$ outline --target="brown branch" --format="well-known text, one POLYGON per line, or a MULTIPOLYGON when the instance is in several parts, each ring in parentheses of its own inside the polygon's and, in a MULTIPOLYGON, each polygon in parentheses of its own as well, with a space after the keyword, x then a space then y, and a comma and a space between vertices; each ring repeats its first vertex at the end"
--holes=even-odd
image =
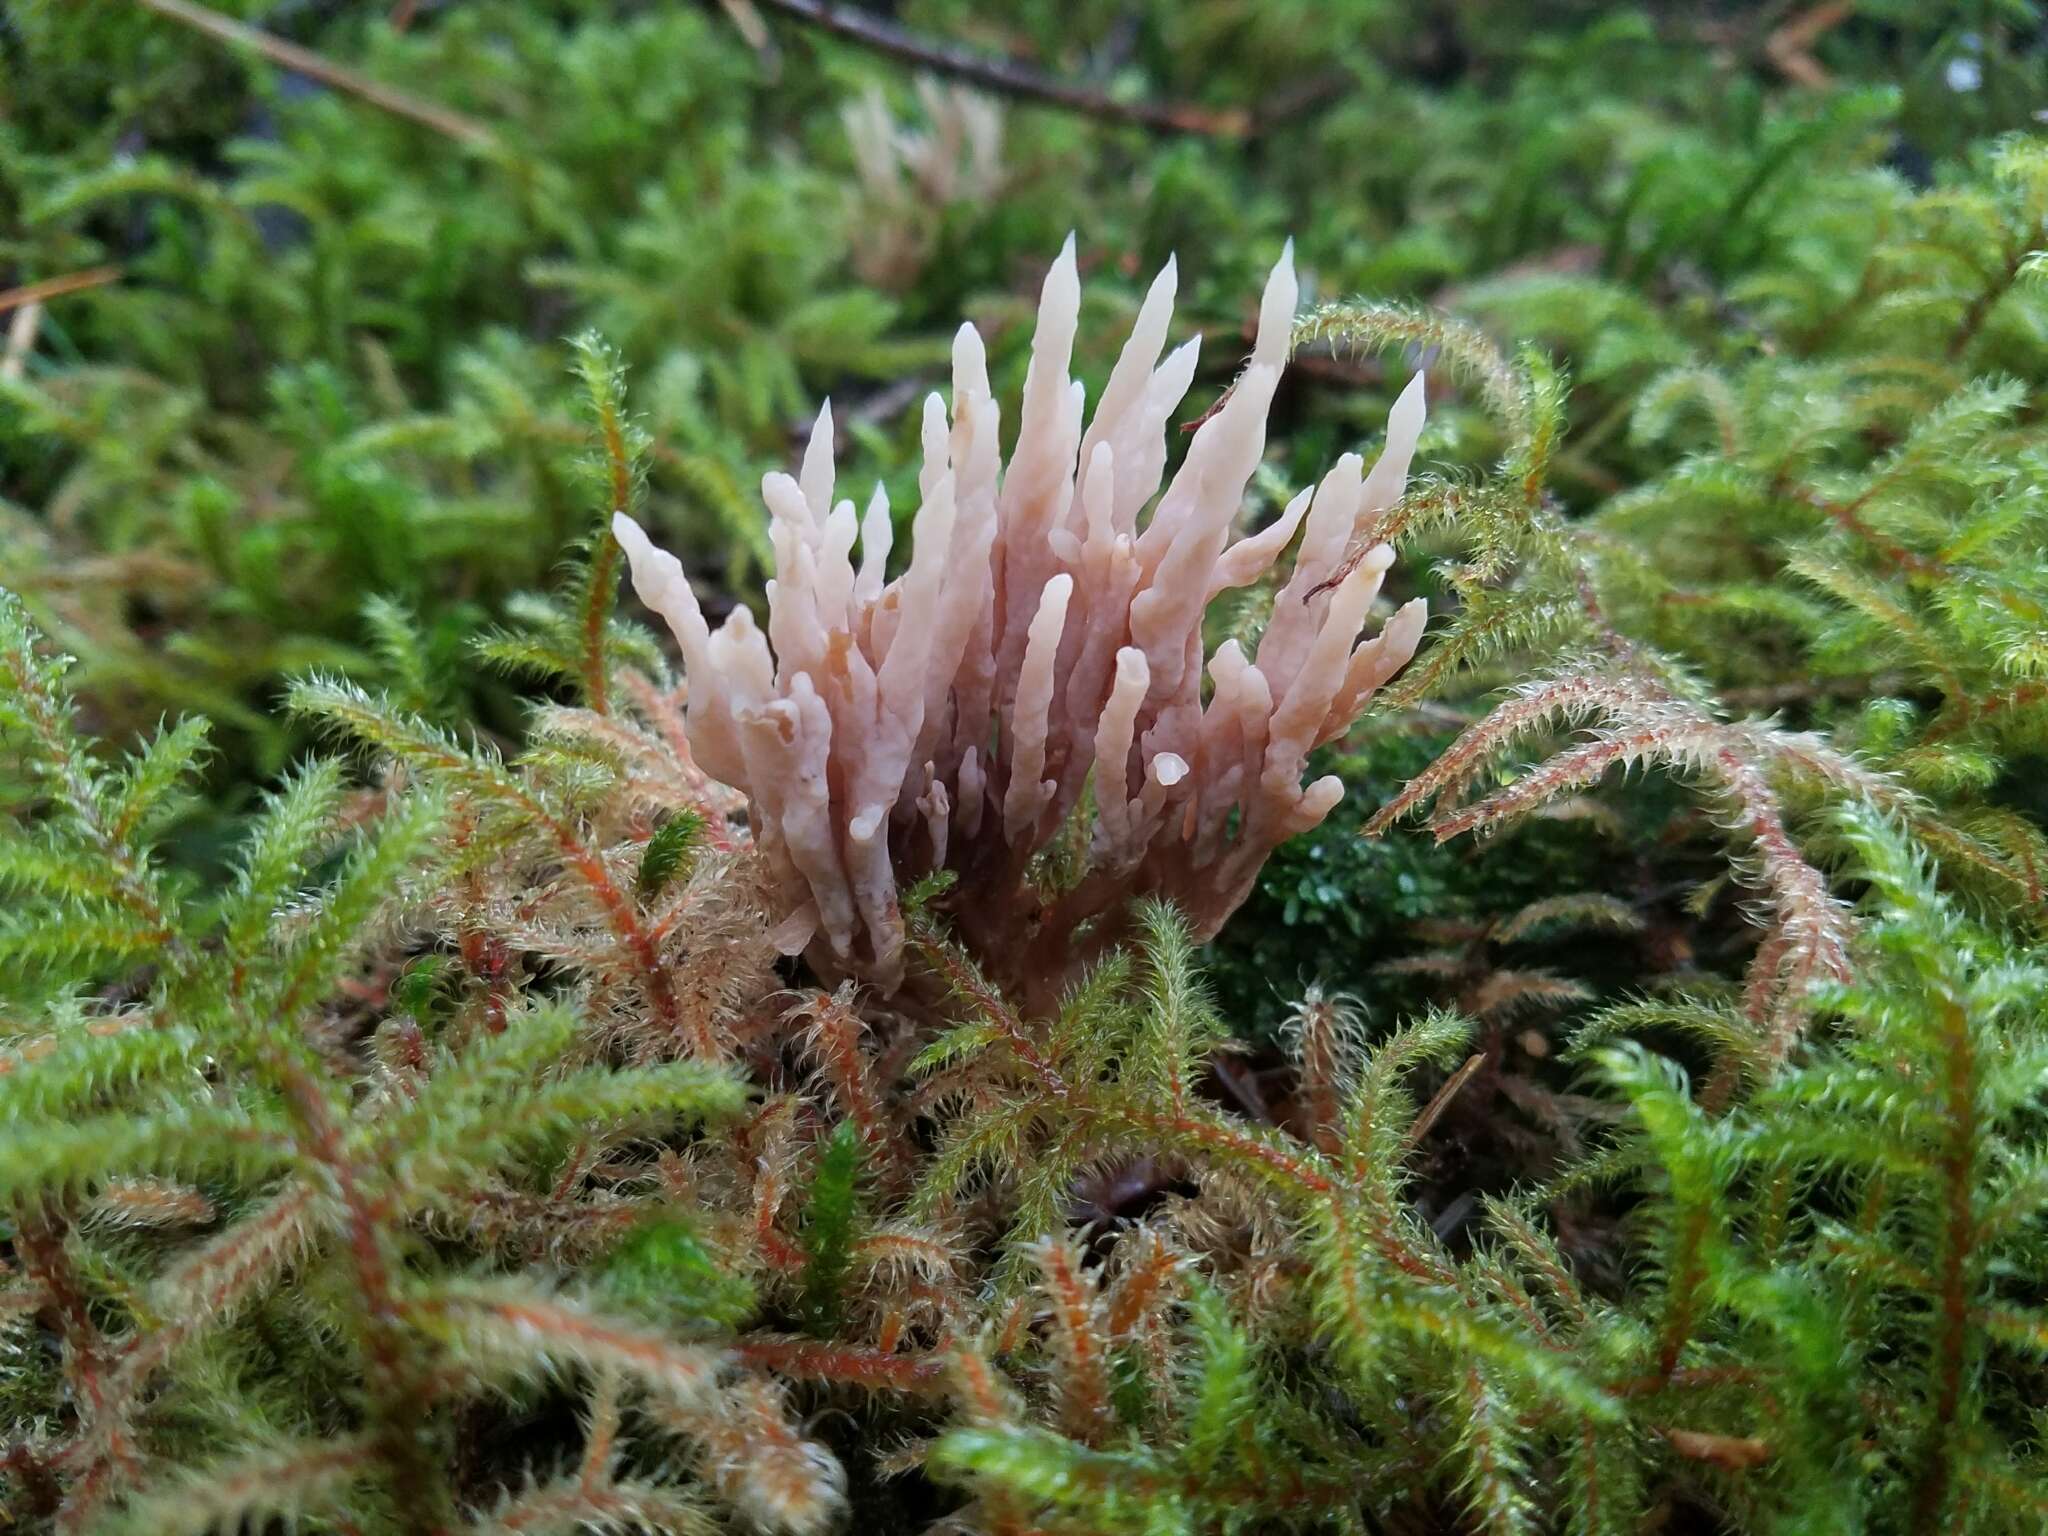
POLYGON ((1828 73, 1813 56, 1811 50, 1820 37, 1849 19, 1856 10, 1855 0, 1826 0, 1772 31, 1763 45, 1764 58, 1781 74, 1796 84, 1822 90, 1832 83, 1828 73))
POLYGON ((105 265, 58 276, 0 291, 0 315, 21 306, 38 305, 51 299, 115 282, 124 274, 119 265, 105 265))
POLYGON ((821 28, 842 39, 875 52, 972 83, 994 93, 1055 106, 1100 119, 1130 123, 1158 133, 1243 138, 1257 131, 1257 115, 1242 108, 1214 109, 1190 103, 1117 100, 1095 89, 1050 77, 1013 58, 983 53, 946 41, 923 37, 884 17, 831 0, 757 0, 764 8, 821 28))
POLYGON ((485 151, 497 149, 498 139, 493 129, 471 117, 388 86, 332 62, 318 54, 187 0, 134 0, 139 6, 230 46, 248 49, 274 64, 362 100, 390 114, 425 127, 459 143, 485 151))
POLYGON ((1450 1103, 1478 1071, 1487 1059, 1484 1052, 1472 1054, 1445 1082, 1412 1125, 1404 1140, 1404 1154, 1413 1150, 1423 1139, 1450 1103))

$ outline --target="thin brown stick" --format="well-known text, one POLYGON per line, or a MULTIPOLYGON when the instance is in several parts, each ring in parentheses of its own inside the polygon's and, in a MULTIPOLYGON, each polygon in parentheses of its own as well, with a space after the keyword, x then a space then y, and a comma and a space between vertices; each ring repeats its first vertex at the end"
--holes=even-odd
POLYGON ((1129 123, 1160 133, 1242 138, 1255 132, 1255 114, 1242 108, 1214 109, 1189 103, 1144 100, 1118 101, 1097 90, 1047 76, 1016 59, 983 53, 950 42, 923 37, 886 18, 831 0, 756 0, 760 4, 787 17, 819 27, 844 40, 939 73, 962 79, 995 93, 1048 104, 1096 118, 1129 123))
POLYGON ((485 151, 498 147, 496 132, 480 121, 380 83, 330 61, 316 53, 225 16, 189 0, 135 0, 143 8, 231 46, 249 49, 272 63, 367 102, 392 115, 422 125, 454 141, 485 151))
POLYGON ((1819 38, 1848 20, 1856 10, 1855 0, 1826 0, 1775 29, 1766 39, 1763 50, 1765 58, 1784 76, 1796 84, 1817 89, 1827 88, 1833 81, 1810 51, 1819 38))
POLYGON ((1442 1086, 1414 1122, 1404 1140, 1404 1154, 1418 1145, 1452 1101, 1478 1071, 1486 1060, 1485 1052, 1473 1053, 1442 1086))
POLYGON ((118 265, 106 265, 79 271, 0 291, 0 315, 21 306, 38 305, 54 298, 115 282, 124 274, 118 265))

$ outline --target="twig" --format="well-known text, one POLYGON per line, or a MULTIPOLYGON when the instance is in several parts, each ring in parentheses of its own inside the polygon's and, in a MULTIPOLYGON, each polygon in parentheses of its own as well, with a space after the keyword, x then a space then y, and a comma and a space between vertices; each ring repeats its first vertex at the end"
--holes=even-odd
POLYGON ((1831 78, 1810 51, 1820 37, 1852 16, 1856 8, 1855 0, 1825 0, 1810 10, 1775 29, 1765 41, 1763 51, 1766 58, 1781 74, 1797 84, 1818 89, 1831 85, 1831 78))
POLYGON ((356 97, 396 116, 430 129, 454 141, 485 151, 497 148, 496 133, 480 121, 380 83, 334 63, 309 50, 222 15, 190 0, 135 0, 141 7, 231 46, 247 48, 276 65, 356 97))
POLYGON ((1117 100, 1091 88, 1052 78, 1015 59, 982 53, 952 43, 923 37, 870 12, 830 0, 756 0, 765 8, 822 28, 843 39, 882 54, 971 82, 995 93, 1052 104, 1093 117, 1131 123, 1157 132, 1242 138, 1255 132, 1255 114, 1241 108, 1213 109, 1189 103, 1117 100))
POLYGON ((122 269, 116 265, 107 265, 79 271, 0 291, 0 315, 21 306, 39 305, 51 299, 115 282, 122 276, 122 269))
POLYGON ((1487 1059, 1484 1052, 1475 1052, 1447 1080, 1413 1123, 1404 1140, 1404 1154, 1418 1145, 1451 1102, 1477 1072, 1487 1059))

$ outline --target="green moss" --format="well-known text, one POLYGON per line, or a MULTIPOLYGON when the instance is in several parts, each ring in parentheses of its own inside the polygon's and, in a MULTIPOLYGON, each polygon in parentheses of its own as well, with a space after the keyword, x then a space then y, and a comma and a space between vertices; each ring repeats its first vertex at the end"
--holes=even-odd
MULTIPOLYGON (((912 71, 758 5, 220 6, 348 69, 483 124, 487 148, 290 73, 139 5, 28 0, 0 24, 0 287, 119 268, 41 306, 0 372, 0 921, 0 1499, 20 1530, 828 1529, 834 1522, 1062 1532, 1306 1529, 2017 1533, 2041 1528, 2044 813, 2048 164, 2033 116, 2048 86, 2037 6, 1866 1, 1846 13, 1706 5, 1423 6, 1399 0, 875 5, 902 24, 1104 92, 1259 113, 1256 134, 1161 134, 1036 103, 1006 106, 1001 193, 944 202, 887 286, 857 275, 866 207, 839 110, 869 88, 914 122, 912 71), (1048 1018, 1022 1017, 952 949, 929 881, 910 896, 921 969, 896 999, 852 993, 832 1063, 796 1033, 813 975, 765 947, 754 885, 675 784, 689 771, 632 701, 634 668, 665 688, 662 646, 614 603, 619 504, 682 553, 710 608, 755 601, 771 560, 753 487, 830 394, 847 478, 914 507, 918 408, 962 314, 981 327, 1004 399, 1023 381, 1036 279, 1070 227, 1089 275, 1087 337, 1113 338, 1157 263, 1178 254, 1183 316, 1208 339, 1188 414, 1214 403, 1244 352, 1242 298, 1292 234, 1309 304, 1246 521, 1375 432, 1409 371, 1430 371, 1424 474, 1384 527, 1433 616, 1421 656, 1317 767, 1348 785, 1329 822, 1278 851, 1246 905, 1200 956, 1161 907, 1048 1018), (1485 840, 1365 823, 1418 779, 1437 825, 1489 803, 1505 823, 1485 840), (1528 690, 1574 683, 1649 712, 1497 713, 1528 690), (1223 1035, 1249 1043, 1230 1098, 1210 1068, 1223 1035)), ((1215 635, 1256 636, 1272 594, 1253 590, 1213 614, 1215 635)), ((1098 394, 1114 354, 1086 341, 1075 372, 1098 394)))

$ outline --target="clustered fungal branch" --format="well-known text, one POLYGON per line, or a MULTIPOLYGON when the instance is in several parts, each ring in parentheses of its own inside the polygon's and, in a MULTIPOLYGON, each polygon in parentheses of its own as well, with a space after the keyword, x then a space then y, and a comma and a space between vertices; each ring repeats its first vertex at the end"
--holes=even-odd
POLYGON ((1171 895, 1206 937, 1241 903, 1274 846, 1319 824, 1344 793, 1336 776, 1300 783, 1310 751, 1349 729, 1378 688, 1412 656, 1426 617, 1420 598, 1401 608, 1371 640, 1358 640, 1393 554, 1370 530, 1400 498, 1424 414, 1419 376, 1393 408, 1384 451, 1370 472, 1350 453, 1265 530, 1233 538, 1246 488, 1265 447, 1265 418, 1287 358, 1297 291, 1290 252, 1271 271, 1252 358, 1219 409, 1203 422, 1155 505, 1167 454, 1166 425, 1194 375, 1197 341, 1164 357, 1177 277, 1172 263, 1155 280, 1091 418, 1069 369, 1081 298, 1071 239, 1045 281, 1013 453, 1004 465, 981 339, 970 324, 954 338, 951 414, 936 393, 925 402, 920 498, 907 568, 886 580, 892 525, 879 487, 864 516, 834 495, 830 406, 820 413, 799 477, 771 473, 762 483, 776 556, 765 636, 744 607, 711 631, 681 567, 623 514, 613 520, 642 599, 668 622, 685 653, 690 747, 707 772, 749 795, 758 844, 779 875, 786 947, 891 991, 903 979, 903 887, 936 870, 960 877, 946 903, 971 946, 1010 981, 1068 975, 1085 924, 1099 943, 1117 936, 1135 895, 1171 895), (1258 644, 1204 650, 1202 619, 1218 594, 1259 581, 1300 533, 1300 549, 1258 644), (1061 889, 1045 889, 1032 864, 1078 811, 1087 821, 1085 868, 1061 889))

